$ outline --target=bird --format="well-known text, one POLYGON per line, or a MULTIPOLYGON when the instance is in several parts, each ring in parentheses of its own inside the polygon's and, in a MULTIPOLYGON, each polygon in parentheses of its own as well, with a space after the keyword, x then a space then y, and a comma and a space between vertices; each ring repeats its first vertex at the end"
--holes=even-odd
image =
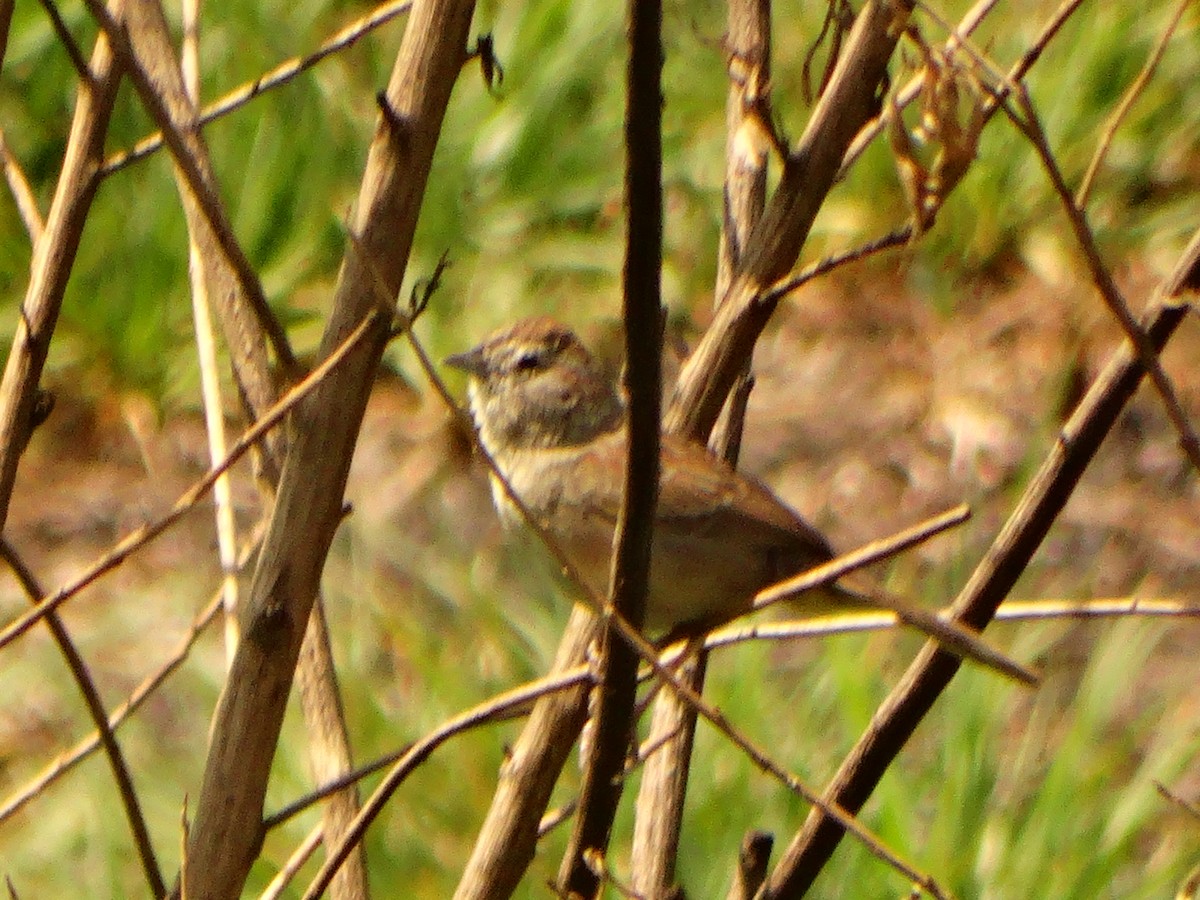
MULTIPOLYGON (((481 445, 496 466, 490 477, 494 503, 505 528, 527 528, 525 516, 509 494, 509 488, 565 557, 583 585, 584 600, 607 596, 614 533, 621 505, 628 444, 624 401, 614 381, 571 329, 549 317, 536 316, 498 330, 471 349, 448 357, 445 364, 468 374, 468 407, 481 445)), ((663 433, 660 442, 660 473, 644 624, 646 633, 699 634, 750 611, 757 591, 833 559, 836 554, 828 539, 757 479, 734 469, 698 444, 678 435, 663 433)), ((804 593, 797 601, 806 615, 882 606, 963 656, 971 656, 1024 681, 1027 673, 988 647, 967 629, 862 584, 848 585, 853 573, 831 585, 804 593)))

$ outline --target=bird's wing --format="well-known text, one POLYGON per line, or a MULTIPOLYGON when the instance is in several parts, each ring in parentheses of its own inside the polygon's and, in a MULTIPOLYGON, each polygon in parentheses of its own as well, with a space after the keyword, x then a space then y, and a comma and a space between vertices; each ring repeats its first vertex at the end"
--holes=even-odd
MULTIPOLYGON (((799 552, 816 562, 832 558, 833 552, 824 536, 783 503, 756 479, 736 472, 692 442, 666 434, 661 441, 661 470, 656 528, 716 540, 733 533, 739 535, 743 547, 758 546, 764 551, 776 549, 786 554, 799 552)), ((580 458, 577 499, 585 514, 614 523, 619 512, 626 447, 625 432, 621 431, 602 439, 580 458)))

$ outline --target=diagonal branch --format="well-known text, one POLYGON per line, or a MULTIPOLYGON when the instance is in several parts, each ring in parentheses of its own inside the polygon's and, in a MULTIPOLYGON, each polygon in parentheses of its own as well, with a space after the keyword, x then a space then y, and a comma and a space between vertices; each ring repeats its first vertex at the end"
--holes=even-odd
POLYGON ((221 202, 205 147, 195 127, 195 109, 184 89, 180 72, 168 48, 166 23, 158 0, 132 0, 127 26, 113 18, 98 0, 84 1, 126 67, 144 106, 162 130, 176 166, 177 176, 186 181, 185 201, 194 203, 210 231, 212 243, 228 262, 241 295, 253 311, 257 326, 270 342, 280 364, 292 381, 299 377, 298 366, 282 326, 270 308, 257 275, 237 240, 221 202))
MULTIPOLYGON (((164 896, 166 889, 131 774, 109 722, 102 700, 87 665, 63 623, 56 614, 51 613, 47 618, 47 624, 56 643, 59 647, 83 696, 89 715, 96 726, 100 743, 108 760, 132 833, 145 876, 154 897, 164 896)), ((0 537, 0 555, 12 570, 32 603, 37 604, 44 598, 45 592, 32 572, 7 541, 0 537)))
POLYGON ((364 341, 379 317, 372 315, 365 319, 331 355, 307 377, 287 393, 266 415, 243 434, 220 463, 212 467, 177 499, 171 510, 158 520, 138 528, 120 541, 76 579, 39 603, 35 607, 0 630, 0 650, 24 634, 46 615, 55 610, 101 576, 122 564, 131 554, 159 536, 195 506, 217 479, 279 423, 312 392, 364 341))
MULTIPOLYGON (((43 235, 35 247, 31 267, 31 274, 0 388, 0 531, 6 520, 19 461, 31 434, 36 396, 69 276, 98 182, 96 171, 102 158, 105 136, 121 73, 107 36, 99 35, 90 62, 90 78, 82 82, 61 171, 43 235)), ((123 0, 113 0, 113 15, 122 16, 123 0)))
POLYGON ((346 833, 330 852, 327 859, 304 895, 305 900, 316 900, 325 889, 350 850, 360 841, 370 823, 377 817, 383 806, 404 780, 440 746, 453 737, 511 712, 528 706, 531 700, 568 691, 595 682, 590 667, 577 667, 562 673, 555 673, 525 684, 492 698, 449 720, 416 742, 401 755, 384 780, 372 795, 346 833))
POLYGON ((5 177, 23 223, 30 238, 31 245, 36 246, 45 228, 45 224, 32 189, 22 168, 8 147, 2 130, 0 130, 0 165, 3 169, 5 177))
POLYGON ((1167 24, 1139 73, 1107 121, 1087 169, 1074 196, 1075 205, 1085 210, 1096 177, 1110 147, 1117 130, 1136 101, 1152 78, 1191 0, 1179 0, 1167 24))
MULTIPOLYGON (((1114 353, 1110 363, 1085 395, 1008 521, 954 603, 955 618, 974 629, 983 629, 1020 576, 1144 375, 1136 350, 1126 341, 1114 353)), ((824 797, 854 811, 861 809, 885 771, 961 665, 959 660, 928 643, 881 707, 827 789, 824 797)), ((843 828, 815 809, 788 849, 766 885, 766 898, 797 897, 805 892, 842 838, 843 828)), ((1200 290, 1200 231, 1196 233, 1170 279, 1164 284, 1145 317, 1144 330, 1156 348, 1161 350, 1189 308, 1181 294, 1200 290)))
POLYGON ((788 154, 778 188, 750 237, 743 255, 742 265, 708 331, 683 368, 663 425, 668 431, 703 440, 710 433, 739 370, 778 303, 764 299, 763 290, 793 268, 817 213, 835 181, 844 153, 857 132, 878 111, 877 93, 900 33, 913 8, 912 0, 869 0, 858 15, 844 51, 796 149, 788 154))
POLYGON ((1163 402, 1169 419, 1179 435, 1180 445, 1196 470, 1200 473, 1200 440, 1191 426, 1171 382, 1162 369, 1156 350, 1136 321, 1107 267, 1103 263, 1084 210, 1077 202, 1067 186, 1047 141, 1047 137, 1023 83, 1017 82, 1014 93, 1025 115, 1017 116, 1004 104, 1010 118, 1032 143, 1062 204, 1089 268, 1093 282, 1105 303, 1137 351, 1140 363, 1148 374, 1163 402))
POLYGON ((67 27, 54 0, 41 0, 42 5, 46 12, 58 39, 65 49, 78 77, 85 82, 90 79, 91 73, 87 62, 84 58, 82 52, 67 27))
POLYGON ((367 329, 366 338, 346 358, 334 375, 297 409, 274 511, 243 616, 243 635, 219 705, 188 851, 188 865, 183 894, 191 898, 236 896, 240 891, 260 845, 263 799, 302 640, 331 541, 340 520, 345 483, 371 384, 391 333, 390 321, 409 255, 417 217, 445 109, 464 57, 473 4, 467 0, 428 0, 410 15, 379 117, 349 230, 356 236, 346 250, 320 352, 327 356, 359 326, 367 329), (389 302, 384 303, 375 289, 376 278, 382 281, 389 302))
MULTIPOLYGON (((123 702, 117 705, 107 717, 107 727, 115 732, 165 681, 187 658, 196 641, 215 616, 221 604, 221 590, 216 594, 194 618, 190 628, 166 660, 137 686, 123 702)), ((100 732, 96 731, 81 740, 46 766, 41 773, 20 789, 0 803, 0 823, 16 813, 37 794, 88 756, 100 745, 100 732)), ((238 562, 239 570, 258 548, 261 536, 262 522, 254 530, 254 535, 241 552, 238 562)))
MULTIPOLYGON (((381 4, 371 13, 345 26, 310 54, 285 61, 253 81, 234 89, 206 106, 196 117, 196 128, 200 129, 214 121, 239 109, 258 96, 282 86, 336 52, 351 46, 367 33, 393 20, 412 6, 412 0, 390 0, 381 4)), ((164 145, 163 132, 157 132, 138 141, 131 149, 117 152, 106 160, 100 171, 101 177, 106 177, 160 150, 164 145)))

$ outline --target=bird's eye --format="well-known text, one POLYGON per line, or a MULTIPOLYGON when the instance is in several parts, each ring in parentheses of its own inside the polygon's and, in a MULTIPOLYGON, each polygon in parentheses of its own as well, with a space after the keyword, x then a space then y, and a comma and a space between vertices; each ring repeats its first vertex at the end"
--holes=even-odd
POLYGON ((531 371, 541 366, 542 362, 542 355, 538 352, 534 350, 528 350, 521 353, 517 358, 514 365, 515 371, 531 371))

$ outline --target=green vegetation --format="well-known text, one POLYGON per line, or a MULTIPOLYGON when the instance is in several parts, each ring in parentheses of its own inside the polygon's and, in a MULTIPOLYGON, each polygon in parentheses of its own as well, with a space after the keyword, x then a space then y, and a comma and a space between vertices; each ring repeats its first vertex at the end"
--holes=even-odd
MULTIPOLYGON (((1196 827, 1153 791, 1194 773, 1200 747, 1192 678, 1184 678, 1181 624, 1001 625, 994 638, 1025 661, 1069 643, 1085 662, 1050 674, 1035 696, 979 671, 961 675, 868 805, 866 824, 960 898, 1145 898, 1169 896, 1196 861, 1196 827)), ((464 347, 499 323, 540 311, 586 326, 615 321, 620 308, 623 25, 618 4, 541 1, 482 6, 476 31, 493 31, 505 78, 490 94, 471 63, 458 84, 439 147, 407 280, 426 278, 444 250, 454 262, 418 331, 434 356, 464 347)), ((412 448, 441 439, 439 411, 426 405, 399 432, 415 491, 402 522, 361 510, 349 518, 327 576, 329 609, 356 758, 363 762, 421 736, 447 717, 547 669, 567 607, 520 551, 497 548, 493 528, 459 520, 481 488, 430 450, 420 459, 412 448)), ((376 114, 373 96, 386 81, 403 18, 205 130, 236 231, 301 351, 317 344, 376 114)), ((44 382, 67 400, 99 408, 134 395, 147 397, 168 423, 199 409, 187 276, 187 239, 166 153, 109 177, 99 190, 67 296, 44 382)), ((1031 271, 1046 278, 1046 303, 1075 278, 1077 253, 1034 154, 1001 116, 985 131, 976 163, 922 244, 854 268, 847 292, 907 288, 947 319, 977 287, 1031 271)), ((713 702, 812 786, 823 785, 919 644, 913 636, 846 637, 794 648, 745 646, 719 654, 709 680, 713 702)), ((723 6, 710 0, 667 6, 665 294, 676 322, 704 322, 714 280, 724 141, 723 6)), ((1192 17, 1115 139, 1088 210, 1106 253, 1119 269, 1162 271, 1194 227, 1200 132, 1182 97, 1194 95, 1200 34, 1192 17)), ((400 790, 366 842, 376 896, 449 897, 518 724, 479 729, 443 748, 400 790)), ((141 896, 145 891, 106 765, 94 757, 0 829, 0 859, 19 896, 141 896)), ((1170 9, 1099 5, 1069 24, 1035 69, 1028 85, 1071 185, 1082 176, 1107 117, 1157 40, 1170 9)), ((215 628, 167 689, 121 732, 165 871, 177 870, 182 797, 197 792, 209 717, 221 685, 222 653, 215 628)), ((164 551, 141 569, 76 601, 67 620, 99 670, 107 702, 117 703, 147 670, 144 634, 181 632, 218 581, 215 557, 195 566, 164 551)), ((722 897, 743 831, 765 827, 784 841, 803 821, 808 807, 760 773, 715 733, 701 725, 679 870, 690 897, 722 897)), ((0 123, 44 210, 50 200, 75 94, 71 67, 38 6, 18 3, 0 78, 0 123)), ((86 729, 75 691, 49 641, 40 635, 0 655, 0 736, 0 787, 7 796, 86 729)), ((291 55, 308 52, 367 6, 295 0, 260 4, 210 4, 202 31, 203 96, 212 99, 291 55)), ((803 262, 879 237, 908 218, 889 153, 882 143, 870 150, 822 211, 803 262)), ((784 131, 795 139, 803 129, 802 65, 821 10, 778 10, 774 103, 784 131)), ((902 897, 907 885, 849 840, 821 878, 819 897, 902 897)), ((10 341, 29 271, 29 243, 8 195, 0 200, 0 339, 10 341)), ((1053 4, 1013 4, 984 28, 977 41, 1006 66, 1027 45, 1053 4)), ((276 809, 311 787, 298 709, 285 725, 267 810, 276 809)), ((259 892, 317 819, 309 812, 270 836, 248 888, 259 892)), ((110 131, 109 150, 127 147, 152 129, 126 84, 110 131)), ((521 896, 544 897, 566 841, 562 828, 543 845, 521 896)), ((387 361, 423 393, 427 390, 410 354, 398 342, 387 361)), ((86 55, 96 28, 79 5, 63 11, 86 55)), ((944 567, 970 567, 987 538, 979 533, 944 567)), ((1040 440, 1055 423, 1054 409, 1029 410, 1030 430, 1040 440)), ((991 492, 990 523, 1007 510, 1013 485, 991 492)), ((627 808, 613 846, 620 873, 630 830, 627 808)), ((569 801, 578 777, 569 765, 555 802, 569 801)), ((53 448, 35 450, 46 477, 55 477, 53 448)), ((59 566, 69 575, 94 556, 85 549, 59 566)), ((4 593, 6 620, 23 604, 13 588, 4 593)), ((961 571, 927 577, 958 587, 961 571)), ((1042 570, 1028 578, 1040 588, 1055 576, 1042 570)), ((1080 320, 1095 319, 1099 304, 1080 308, 1080 320)), ((929 41, 945 37, 925 19, 929 41)))

